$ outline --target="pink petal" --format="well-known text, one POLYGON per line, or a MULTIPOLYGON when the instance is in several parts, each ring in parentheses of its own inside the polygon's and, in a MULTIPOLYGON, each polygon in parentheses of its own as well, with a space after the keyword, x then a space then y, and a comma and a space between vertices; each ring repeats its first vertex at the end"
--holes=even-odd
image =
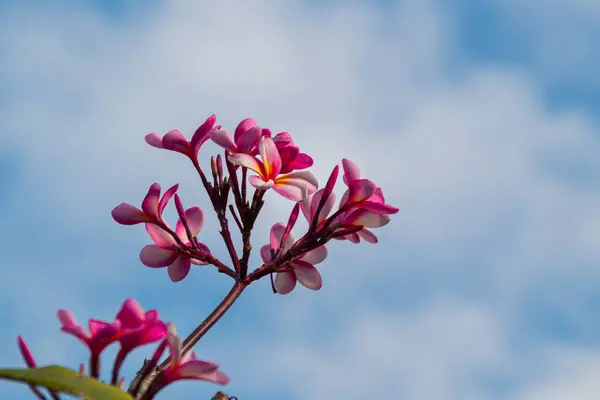
POLYGON ((145 222, 150 222, 151 220, 143 211, 129 204, 125 203, 122 203, 116 207, 112 210, 111 214, 114 220, 119 223, 125 225, 132 225, 145 222))
POLYGON ((163 212, 168 203, 168 202, 176 192, 178 189, 179 184, 175 184, 166 191, 160 200, 158 206, 158 215, 162 215, 163 212))
POLYGON ((314 162, 312 158, 308 155, 304 153, 300 153, 294 158, 293 162, 287 167, 291 170, 298 170, 308 168, 312 166, 314 162))
POLYGON ((216 383, 221 385, 225 385, 229 383, 230 379, 223 371, 219 370, 218 370, 209 375, 208 381, 216 383))
MULTIPOLYGON (((195 206, 185 210, 185 215, 186 221, 193 237, 194 237, 202 230, 204 223, 204 212, 199 206, 195 206)), ((184 243, 189 242, 185 228, 180 218, 177 223, 176 228, 176 233, 178 236, 184 243)))
POLYGON ((312 195, 308 195, 303 199, 299 202, 301 211, 308 222, 312 221, 311 211, 312 199, 320 192, 316 192, 316 193, 312 195))
POLYGON ((154 147, 162 149, 164 148, 162 144, 162 137, 156 133, 151 133, 147 135, 146 134, 145 139, 146 143, 154 147))
POLYGON ((189 273, 191 266, 191 262, 189 258, 184 256, 180 255, 173 263, 168 266, 168 274, 170 278, 173 282, 177 282, 183 280, 189 273))
POLYGON ((294 268, 294 272, 296 276, 297 281, 307 288, 313 290, 319 290, 322 286, 322 279, 317 269, 311 264, 300 261, 293 262, 294 268))
MULTIPOLYGON (((328 216, 332 209, 335 203, 335 197, 334 193, 330 192, 330 195, 324 203, 319 216, 317 220, 318 223, 322 222, 328 216)), ((310 206, 310 216, 309 223, 315 218, 315 214, 319 205, 320 201, 322 201, 322 197, 325 192, 325 189, 321 189, 313 194, 310 206)))
POLYGON ((229 156, 228 158, 231 163, 241 166, 246 167, 261 175, 264 179, 265 175, 263 169, 263 163, 258 160, 254 157, 250 155, 241 153, 237 153, 229 156))
POLYGON ((274 286, 277 293, 284 295, 289 293, 293 290, 296 285, 296 275, 290 271, 284 272, 276 273, 276 276, 274 280, 274 286))
POLYGON ((262 246, 260 250, 261 257, 264 263, 268 265, 271 265, 273 261, 271 255, 271 246, 267 244, 267 245, 262 246))
MULTIPOLYGON (((281 242, 280 242, 285 231, 286 225, 280 222, 273 225, 270 231, 270 245, 272 249, 277 250, 279 247, 281 242)), ((287 237, 284 244, 283 250, 286 251, 294 244, 294 236, 290 233, 287 237)))
POLYGON ((362 238, 364 240, 369 243, 374 243, 372 244, 378 243, 378 239, 377 236, 367 229, 365 228, 364 228, 357 232, 358 236, 362 238))
POLYGON ((146 315, 137 300, 130 298, 125 301, 116 316, 117 320, 121 321, 123 328, 130 329, 139 327, 145 321, 146 315))
POLYGON ((311 264, 318 264, 325 260, 328 254, 327 249, 324 244, 304 254, 300 259, 301 260, 311 264))
POLYGON ((154 242, 159 246, 170 250, 173 246, 176 246, 176 242, 174 238, 166 231, 160 227, 154 224, 148 223, 145 225, 148 233, 154 242))
POLYGON ((142 210, 151 218, 156 219, 160 219, 160 215, 158 211, 158 206, 161 188, 158 183, 153 183, 150 187, 142 203, 142 210))
POLYGON ((257 145, 261 136, 261 129, 257 126, 247 131, 243 134, 236 138, 236 143, 238 152, 248 153, 249 154, 257 145))
POLYGON ((210 138, 213 142, 227 150, 233 153, 237 152, 237 147, 236 145, 229 135, 225 130, 218 129, 218 130, 214 129, 210 131, 210 138))
POLYGON ((248 180, 251 185, 257 189, 261 190, 265 190, 265 191, 274 187, 275 183, 272 179, 266 182, 259 176, 257 175, 253 175, 248 177, 248 180))
POLYGON ((355 225, 360 225, 367 228, 376 228, 381 227, 386 225, 390 222, 390 218, 388 215, 382 214, 367 210, 359 209, 348 216, 344 222, 355 225))
POLYGON ((156 245, 146 245, 141 251, 139 257, 142 263, 146 266, 153 268, 158 268, 165 267, 169 265, 178 257, 178 253, 167 249, 162 248, 156 245))
POLYGON ((273 190, 287 199, 297 202, 302 200, 307 194, 307 190, 306 185, 302 182, 288 181, 284 183, 277 183, 273 186, 273 190))
POLYGON ((370 210, 378 213, 385 214, 393 214, 398 213, 399 209, 395 207, 390 205, 372 201, 364 201, 360 203, 360 208, 370 210))
POLYGON ((354 202, 359 201, 366 200, 373 195, 377 187, 375 183, 367 179, 353 180, 349 185, 350 197, 350 201, 354 202))
POLYGON ((181 366, 177 370, 177 375, 181 378, 191 378, 202 379, 205 375, 210 374, 218 370, 218 364, 213 363, 200 360, 192 360, 187 362, 181 366))
POLYGON ((347 184, 354 180, 360 179, 360 171, 357 165, 355 164, 351 161, 347 159, 343 159, 342 164, 344 171, 343 181, 347 184))
POLYGON ((261 136, 259 143, 259 151, 264 168, 265 176, 264 178, 269 179, 275 179, 279 174, 281 170, 282 165, 282 161, 278 150, 275 144, 272 139, 266 136, 261 136))
POLYGON ((236 143, 239 143, 240 137, 243 134, 249 130, 255 127, 257 124, 255 120, 251 118, 246 118, 239 123, 234 133, 234 138, 236 143))
POLYGON ((282 180, 289 181, 289 180, 296 181, 301 181, 305 183, 307 187, 307 194, 311 194, 315 193, 318 188, 318 181, 311 172, 307 171, 295 171, 288 174, 280 176, 276 181, 282 180))
POLYGON ((278 148, 280 148, 290 146, 294 146, 294 142, 292 136, 287 132, 281 132, 277 134, 272 138, 276 144, 278 148))
POLYGON ((360 238, 358 234, 357 233, 353 233, 346 236, 345 235, 345 239, 351 242, 356 244, 360 242, 360 238))
POLYGON ((197 158, 200 147, 209 139, 211 131, 216 121, 216 116, 217 115, 213 114, 196 130, 190 142, 191 151, 193 157, 197 158))
POLYGON ((187 140, 179 130, 170 130, 163 138, 162 143, 164 148, 170 150, 175 151, 181 153, 185 155, 190 155, 190 146, 187 140))
POLYGON ((167 323, 167 341, 170 349, 171 363, 171 367, 175 367, 178 365, 181 358, 181 349, 182 345, 181 340, 177 335, 175 325, 171 323, 167 323))
POLYGON ((90 319, 88 323, 90 332, 92 338, 98 341, 106 340, 112 336, 120 330, 120 321, 116 321, 112 324, 107 322, 93 319, 90 319))

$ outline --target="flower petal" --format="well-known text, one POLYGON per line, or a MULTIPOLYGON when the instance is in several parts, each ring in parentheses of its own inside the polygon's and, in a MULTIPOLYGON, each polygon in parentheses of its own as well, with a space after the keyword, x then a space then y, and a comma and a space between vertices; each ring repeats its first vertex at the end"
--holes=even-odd
POLYGON ((271 179, 275 180, 275 179, 279 174, 281 170, 282 165, 282 161, 278 150, 275 144, 271 138, 266 136, 261 136, 259 143, 259 151, 264 168, 265 176, 266 180, 271 179))
POLYGON ((250 154, 253 149, 255 149, 258 143, 261 136, 261 127, 255 126, 247 131, 243 134, 236 138, 236 143, 238 151, 239 152, 250 154))
POLYGON ((304 153, 299 153, 294 159, 292 163, 288 165, 288 169, 293 170, 299 170, 311 167, 314 163, 312 157, 304 153))
POLYGON ((284 295, 289 293, 293 290, 296 285, 297 280, 296 279, 296 275, 291 271, 276 273, 276 276, 274 280, 274 286, 277 293, 284 295))
POLYGON ((150 133, 145 136, 145 139, 146 143, 154 147, 162 149, 164 148, 162 144, 162 137, 156 133, 150 133))
POLYGON ((163 137, 162 142, 164 148, 169 150, 174 151, 181 153, 185 155, 190 155, 190 144, 184 136, 179 130, 175 129, 170 131, 163 137))
POLYGON ((160 219, 160 215, 158 211, 158 206, 161 188, 161 186, 157 183, 153 183, 150 187, 142 203, 142 210, 151 218, 156 219, 160 219))
POLYGON ((313 290, 319 290, 322 286, 322 279, 318 271, 312 264, 298 260, 292 263, 294 267, 294 272, 296 276, 297 281, 307 288, 313 290))
POLYGON ((139 257, 142 263, 146 266, 153 268, 158 268, 165 267, 169 265, 178 257, 178 253, 161 247, 156 245, 146 245, 141 251, 139 257))
POLYGON ((253 175, 248 177, 248 180, 251 185, 257 189, 262 190, 267 190, 273 188, 275 184, 273 180, 270 180, 266 182, 259 176, 257 175, 253 175))
POLYGON ((376 228, 381 227, 387 225, 390 221, 390 217, 384 214, 380 214, 375 212, 363 209, 360 209, 353 212, 346 218, 345 217, 344 223, 355 225, 360 225, 367 228, 376 228))
POLYGON ((343 181, 345 182, 348 186, 351 181, 355 180, 360 179, 360 171, 357 165, 351 161, 347 159, 343 159, 342 164, 344 171, 343 181))
POLYGON ((155 243, 159 246, 168 249, 170 249, 177 244, 176 243, 173 237, 166 231, 157 225, 150 223, 145 224, 147 232, 155 243))
POLYGON ((178 189, 179 184, 175 184, 166 191, 160 200, 158 206, 158 215, 161 216, 164 210, 168 203, 168 202, 176 192, 178 189))
POLYGON ((177 336, 175 324, 169 323, 167 325, 167 341, 169 346, 170 352, 171 363, 170 364, 171 368, 175 368, 178 365, 181 358, 181 351, 182 343, 181 339, 177 336))
POLYGON ((270 265, 274 262, 273 261, 271 255, 271 246, 267 244, 263 246, 262 246, 260 250, 260 254, 262 259, 265 264, 270 265))
POLYGON ((325 260, 328 254, 327 248, 323 245, 305 253, 300 259, 301 260, 311 264, 318 264, 325 260))
POLYGON ((62 309, 57 311, 57 316, 61 325, 61 331, 68 333, 76 337, 86 344, 88 344, 89 336, 82 327, 78 324, 73 315, 70 311, 62 309))
MULTIPOLYGON (((276 251, 280 247, 280 242, 285 231, 286 225, 280 222, 273 225, 270 231, 270 245, 272 249, 276 251)), ((294 236, 290 233, 287 237, 282 250, 287 251, 294 243, 294 236)))
POLYGON ((288 174, 283 175, 277 178, 276 183, 280 181, 300 181, 305 183, 307 187, 307 194, 311 194, 315 193, 318 188, 318 181, 311 172, 307 171, 295 171, 288 174))
MULTIPOLYGON (((194 237, 202 230, 204 223, 204 212, 199 206, 195 206, 185 210, 185 218, 192 235, 194 237)), ((185 228, 181 219, 178 219, 176 227, 176 234, 184 243, 189 242, 185 228)))
POLYGON ((367 199, 372 196, 377 188, 377 185, 373 182, 367 179, 360 179, 358 180, 353 180, 349 185, 349 190, 350 194, 349 197, 349 201, 353 202, 362 201, 367 199))
POLYGON ((255 158, 255 157, 248 154, 237 153, 229 156, 228 159, 233 164, 249 168, 260 175, 263 179, 265 176, 263 165, 263 163, 255 158))
POLYGON ((239 123, 235 130, 234 135, 234 139, 236 143, 239 143, 240 137, 242 135, 249 130, 255 127, 256 127, 257 124, 255 120, 251 118, 246 118, 239 123))
POLYGON ((358 236, 364 240, 369 243, 374 243, 372 244, 378 243, 378 240, 377 236, 367 229, 365 228, 364 228, 357 232, 358 236))
POLYGON ((200 360, 191 360, 182 365, 177 369, 177 373, 178 377, 183 378, 190 378, 203 379, 207 375, 213 373, 218 369, 219 365, 214 363, 200 360))
POLYGON ((364 201, 360 203, 360 208, 370 210, 382 214, 393 214, 398 213, 399 209, 393 206, 387 204, 371 201, 364 201))
POLYGON ((150 222, 151 220, 143 211, 129 204, 125 203, 121 203, 112 210, 111 214, 114 220, 118 223, 125 225, 132 225, 141 223, 146 222, 150 222))
POLYGON ((191 266, 191 262, 189 258, 181 255, 176 258, 174 262, 168 266, 168 274, 170 278, 173 282, 177 282, 183 280, 189 273, 191 266))
POLYGON ((277 183, 273 186, 273 190, 287 199, 297 202, 302 200, 307 194, 307 190, 306 185, 302 182, 288 181, 284 183, 277 183))
POLYGON ((217 115, 213 114, 207 118, 207 120, 199 127, 198 127, 191 139, 190 144, 191 152, 193 157, 197 158, 200 147, 209 139, 211 131, 216 121, 216 116, 217 115))
POLYGON ((138 327, 145 322, 146 315, 143 310, 138 301, 132 298, 128 298, 123 304, 120 310, 116 315, 116 319, 120 321, 123 327, 127 329, 132 329, 138 327))
POLYGON ((233 153, 237 152, 237 146, 226 131, 221 129, 214 129, 210 131, 210 138, 213 142, 227 150, 233 153))

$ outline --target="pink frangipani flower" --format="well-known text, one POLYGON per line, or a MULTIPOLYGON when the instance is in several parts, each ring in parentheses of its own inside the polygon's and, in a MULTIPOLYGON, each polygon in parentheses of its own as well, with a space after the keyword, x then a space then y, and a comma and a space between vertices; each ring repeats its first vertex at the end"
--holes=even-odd
POLYGON ((291 135, 287 132, 280 132, 272 138, 280 154, 282 161, 282 167, 280 173, 285 174, 297 170, 308 168, 313 165, 313 159, 308 155, 304 153, 300 153, 300 149, 295 144, 291 135))
POLYGON ((263 131, 257 124, 255 120, 251 118, 246 118, 239 123, 234 133, 234 139, 232 139, 226 131, 221 129, 213 129, 210 133, 210 137, 213 142, 222 147, 233 154, 238 153, 242 153, 252 155, 258 154, 258 143, 263 131))
POLYGON ((167 325, 159 319, 159 314, 157 310, 149 310, 145 312, 140 305, 135 299, 131 298, 126 300, 119 311, 116 316, 116 320, 120 321, 122 329, 127 332, 119 338, 122 350, 126 353, 137 347, 164 339, 167 334, 167 325))
POLYGON ((148 192, 143 201, 141 210, 136 207, 126 203, 122 203, 113 209, 111 213, 114 220, 123 225, 133 225, 141 223, 146 223, 162 221, 162 214, 168 202, 177 190, 179 185, 176 184, 168 189, 160 199, 161 187, 158 183, 154 183, 150 187, 148 192))
MULTIPOLYGON (((159 226, 151 223, 146 223, 146 229, 155 244, 147 245, 140 251, 140 259, 143 264, 152 268, 157 268, 168 267, 168 274, 173 283, 183 279, 188 275, 192 263, 196 265, 207 265, 207 262, 187 256, 181 246, 171 234, 159 226)), ((183 245, 191 247, 206 253, 210 252, 207 246, 197 241, 196 236, 202 230, 204 223, 204 211, 200 208, 196 206, 185 210, 183 217, 190 230, 194 242, 190 242, 184 223, 181 217, 177 222, 175 233, 183 245)))
POLYGON ((314 193, 317 189, 318 183, 315 177, 309 171, 295 171, 288 174, 281 174, 282 162, 279 152, 275 144, 271 138, 267 136, 262 136, 259 141, 259 150, 261 161, 248 154, 237 153, 229 156, 229 160, 234 164, 243 166, 252 170, 258 174, 249 177, 248 180, 254 187, 260 190, 266 190, 271 188, 285 198, 295 201, 300 201, 309 194, 314 193))
POLYGON ((216 121, 216 115, 212 114, 196 131, 189 142, 179 130, 172 130, 170 131, 162 137, 156 133, 151 133, 145 136, 145 140, 148 144, 154 147, 173 151, 181 153, 187 156, 195 162, 197 161, 198 153, 200 148, 209 138, 216 121))
POLYGON ((197 359, 194 351, 192 349, 182 354, 182 341, 176 334, 176 330, 173 324, 168 324, 168 330, 167 339, 170 352, 170 363, 161 373, 158 379, 159 386, 156 391, 173 382, 178 380, 189 379, 206 381, 216 383, 221 385, 225 385, 229 382, 229 378, 224 372, 219 369, 219 365, 215 363, 197 359))
MULTIPOLYGON (((291 269, 280 272, 276 272, 274 283, 275 290, 280 294, 288 294, 295 288, 296 282, 300 282, 304 286, 309 289, 316 290, 320 289, 322 285, 322 280, 320 274, 314 265, 323 261, 327 256, 327 248, 323 245, 305 253, 302 256, 288 264, 291 269)), ((272 256, 280 247, 282 239, 286 230, 286 225, 282 223, 277 223, 271 228, 270 235, 270 243, 262 247, 260 251, 263 262, 268 265, 273 265, 276 261, 272 256)), ((288 233, 284 240, 282 251, 284 252, 290 249, 295 242, 292 234, 288 233)))

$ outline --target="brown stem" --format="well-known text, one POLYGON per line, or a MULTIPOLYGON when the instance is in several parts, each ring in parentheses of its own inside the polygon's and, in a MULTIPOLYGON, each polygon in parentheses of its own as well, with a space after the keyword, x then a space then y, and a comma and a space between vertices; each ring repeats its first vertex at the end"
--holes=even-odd
MULTIPOLYGON (((196 329, 185 338, 182 344, 181 354, 184 354, 191 349, 228 310, 241 294, 248 284, 243 281, 236 281, 233 287, 208 317, 198 325, 196 329)), ((170 357, 160 364, 161 369, 166 367, 170 361, 170 357)))

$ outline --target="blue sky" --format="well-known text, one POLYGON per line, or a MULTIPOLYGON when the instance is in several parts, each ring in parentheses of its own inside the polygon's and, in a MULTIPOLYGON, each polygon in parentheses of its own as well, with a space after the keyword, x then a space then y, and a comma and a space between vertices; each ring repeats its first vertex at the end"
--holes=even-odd
MULTIPOLYGON (((1 366, 22 365, 14 338, 22 333, 40 364, 61 363, 75 368, 87 356, 80 343, 58 332, 55 310, 69 307, 82 322, 91 317, 110 320, 125 298, 136 297, 145 308, 155 308, 185 334, 217 304, 231 282, 208 269, 196 268, 185 281, 173 285, 164 271, 145 268, 138 260, 139 249, 150 241, 142 228, 116 225, 109 211, 122 201, 138 204, 154 180, 166 187, 180 181, 183 204, 209 206, 189 164, 181 157, 151 148, 142 141, 145 134, 178 128, 188 135, 212 112, 231 131, 242 118, 253 117, 263 126, 292 133, 297 143, 316 160, 313 171, 323 183, 332 167, 346 156, 383 188, 388 202, 401 208, 390 225, 379 230, 379 245, 332 243, 328 259, 320 267, 325 283, 319 292, 299 289, 287 296, 273 296, 267 281, 254 284, 197 347, 198 357, 219 362, 233 380, 226 390, 240 399, 363 399, 371 397, 429 400, 500 399, 533 400, 596 399, 600 392, 600 213, 599 54, 600 6, 586 1, 341 1, 153 2, 79 1, 0 1, 0 203, 2 272, 0 284, 1 366)), ((270 193, 253 240, 256 248, 266 242, 270 224, 285 219, 292 205, 270 193)), ((210 384, 184 383, 165 390, 161 399, 209 398, 218 388, 210 384)), ((211 217, 200 236, 220 258, 227 259, 211 217)), ((2 383, 0 393, 9 399, 28 396, 26 387, 2 383)), ((125 371, 130 378, 151 347, 134 354, 125 371)), ((218 149, 207 145, 200 153, 205 158, 218 149)))

